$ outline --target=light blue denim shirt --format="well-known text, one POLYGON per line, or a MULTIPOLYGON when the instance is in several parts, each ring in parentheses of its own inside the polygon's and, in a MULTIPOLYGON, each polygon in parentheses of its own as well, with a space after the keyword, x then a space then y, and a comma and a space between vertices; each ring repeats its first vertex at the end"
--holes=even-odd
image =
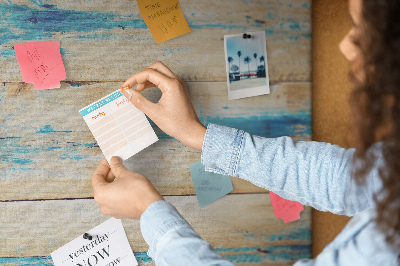
MULTIPOLYGON (((206 170, 247 180, 260 187, 265 188, 289 200, 296 201, 320 210, 354 217, 337 237, 323 251, 315 260, 301 260, 294 264, 298 266, 321 265, 325 266, 336 265, 375 265, 398 265, 396 260, 398 251, 393 250, 386 244, 384 235, 380 233, 374 221, 375 207, 373 196, 382 186, 378 173, 378 166, 383 163, 378 153, 376 165, 363 186, 357 185, 351 176, 353 149, 344 149, 338 146, 325 143, 299 141, 294 143, 290 137, 264 138, 250 135, 241 130, 209 124, 204 140, 202 154, 202 162, 206 170)), ((142 234, 149 246, 148 255, 154 259, 157 265, 233 265, 214 252, 213 248, 197 234, 172 205, 165 201, 156 201, 143 214, 140 220, 142 234)), ((374 149, 379 151, 379 143, 374 149)))

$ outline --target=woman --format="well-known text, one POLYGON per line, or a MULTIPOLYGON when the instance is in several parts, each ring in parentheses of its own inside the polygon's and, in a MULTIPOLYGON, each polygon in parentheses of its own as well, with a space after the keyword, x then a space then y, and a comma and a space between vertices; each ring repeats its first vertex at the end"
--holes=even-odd
MULTIPOLYGON (((206 166, 206 170, 239 177, 270 190, 287 199, 297 201, 320 210, 351 216, 355 216, 330 245, 314 260, 301 260, 295 265, 398 265, 400 245, 400 135, 400 22, 400 0, 350 0, 349 9, 354 25, 340 45, 341 51, 352 64, 351 78, 354 86, 351 102, 353 109, 354 133, 358 142, 357 149, 345 149, 325 143, 307 142, 294 142, 288 137, 269 139, 252 136, 240 130, 209 124, 206 129, 199 121, 191 103, 185 84, 159 61, 144 71, 133 75, 122 86, 124 95, 139 109, 145 113, 166 133, 187 145, 202 152, 202 163, 206 166), (158 103, 151 103, 139 92, 154 85, 161 89, 163 95, 158 103), (136 85, 136 90, 128 89, 136 85)), ((210 245, 200 238, 174 207, 165 201, 146 177, 125 169, 118 157, 113 157, 109 164, 103 159, 92 177, 95 198, 104 214, 120 218, 140 219, 142 233, 149 246, 149 255, 160 265, 232 265, 214 252, 210 245)))

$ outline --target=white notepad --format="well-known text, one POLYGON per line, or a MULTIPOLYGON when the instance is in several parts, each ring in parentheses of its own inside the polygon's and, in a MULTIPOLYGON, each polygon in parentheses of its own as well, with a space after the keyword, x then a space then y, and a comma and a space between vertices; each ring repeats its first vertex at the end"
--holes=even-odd
POLYGON ((108 162, 112 156, 117 156, 125 160, 147 147, 156 142, 158 138, 151 126, 144 113, 139 110, 118 90, 83 108, 79 111, 92 133, 108 162))

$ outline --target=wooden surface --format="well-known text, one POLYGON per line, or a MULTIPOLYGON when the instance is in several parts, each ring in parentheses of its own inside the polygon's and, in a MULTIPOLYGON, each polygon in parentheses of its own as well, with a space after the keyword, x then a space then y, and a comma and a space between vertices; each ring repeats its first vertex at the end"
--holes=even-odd
MULTIPOLYGON (((339 49, 339 44, 350 29, 352 24, 348 11, 348 0, 331 1, 327 0, 318 1, 313 1, 313 103, 313 140, 332 143, 347 148, 354 147, 349 128, 350 122, 350 115, 349 96, 351 89, 351 85, 347 77, 347 74, 350 68, 350 64, 341 53, 339 49)), ((313 257, 316 257, 340 232, 350 219, 349 217, 320 211, 313 209, 313 217, 312 221, 313 225, 313 257)))
MULTIPOLYGON (((125 79, 160 59, 186 82, 197 113, 204 124, 213 123, 239 128, 253 134, 265 137, 288 135, 298 140, 311 140, 311 1, 288 0, 284 1, 179 1, 192 32, 161 44, 157 45, 141 18, 135 1, 74 1, 11 0, 0 2, 0 56, 2 64, 0 71, 0 213, 0 265, 52 264, 49 253, 106 219, 100 212, 93 199, 90 177, 103 155, 79 113, 78 110, 118 88, 125 79), (265 29, 272 94, 233 101, 228 101, 224 58, 223 35, 265 29), (68 79, 61 84, 61 89, 36 91, 31 84, 23 83, 13 48, 14 43, 36 40, 59 40, 68 79)), ((245 181, 232 177, 234 192, 202 209, 198 208, 188 166, 200 159, 200 153, 186 147, 166 135, 152 123, 160 141, 126 161, 127 167, 147 176, 161 193, 181 211, 191 224, 222 255, 238 265, 264 265, 268 262, 278 265, 289 265, 298 259, 311 257, 311 209, 306 207, 299 221, 287 224, 274 218, 268 192, 245 181)), ((124 221, 124 227, 135 255, 143 265, 153 264, 145 253, 147 246, 141 236, 137 221, 124 221)), ((150 89, 144 94, 155 102, 160 96, 158 89, 150 89)))

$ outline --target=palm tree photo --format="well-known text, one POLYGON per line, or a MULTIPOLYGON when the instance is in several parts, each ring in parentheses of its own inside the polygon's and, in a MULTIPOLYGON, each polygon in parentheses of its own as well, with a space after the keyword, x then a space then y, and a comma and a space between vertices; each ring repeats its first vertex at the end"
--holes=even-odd
POLYGON ((240 58, 242 54, 241 51, 239 51, 237 52, 239 59, 239 77, 240 75, 240 58))
POLYGON ((231 62, 235 61, 234 60, 231 56, 228 57, 229 69, 231 69, 231 62))
POLYGON ((257 73, 257 68, 258 70, 257 65, 257 53, 253 53, 255 54, 253 55, 255 59, 255 66, 256 64, 255 70, 257 73))
POLYGON ((244 61, 247 65, 248 63, 248 77, 250 77, 250 72, 249 65, 252 60, 251 59, 249 56, 246 56, 244 59, 244 61))
POLYGON ((264 62, 264 71, 265 69, 265 60, 264 56, 262 56, 259 58, 261 64, 261 62, 264 62))

